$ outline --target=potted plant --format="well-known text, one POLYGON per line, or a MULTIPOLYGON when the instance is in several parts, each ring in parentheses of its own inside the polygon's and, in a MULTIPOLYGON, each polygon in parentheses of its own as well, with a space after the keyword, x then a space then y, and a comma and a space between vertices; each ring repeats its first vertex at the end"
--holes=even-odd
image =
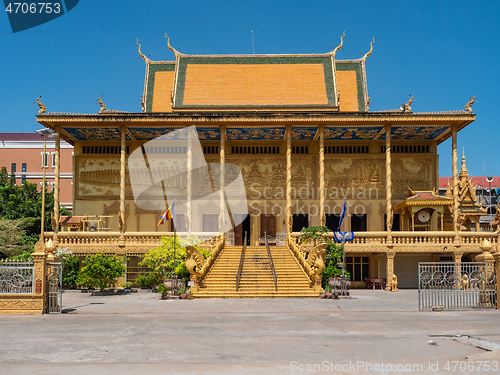
POLYGON ((130 291, 133 284, 132 282, 125 282, 121 284, 125 291, 130 291))
POLYGON ((189 289, 186 285, 182 285, 178 288, 178 292, 179 294, 181 299, 187 299, 188 295, 189 289))
POLYGON ((332 298, 332 294, 330 285, 326 285, 325 287, 325 291, 326 297, 327 299, 331 299, 332 298))
POLYGON ((164 284, 160 284, 157 288, 157 292, 161 294, 161 297, 159 297, 163 300, 168 298, 168 294, 171 289, 165 286, 164 284))

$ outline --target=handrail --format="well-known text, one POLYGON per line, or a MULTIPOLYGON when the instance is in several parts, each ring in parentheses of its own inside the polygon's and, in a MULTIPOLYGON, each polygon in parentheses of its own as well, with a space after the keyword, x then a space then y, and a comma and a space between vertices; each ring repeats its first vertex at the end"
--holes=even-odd
POLYGON ((247 237, 247 232, 245 232, 242 251, 241 255, 240 260, 238 271, 236 279, 236 292, 238 292, 240 279, 241 277, 242 270, 244 259, 244 254, 246 249, 247 237))
POLYGON ((267 251, 270 263, 273 276, 275 285, 275 289, 276 293, 278 291, 277 284, 277 277, 274 266, 272 257, 269 246, 268 242, 268 238, 265 231, 265 244, 267 251))

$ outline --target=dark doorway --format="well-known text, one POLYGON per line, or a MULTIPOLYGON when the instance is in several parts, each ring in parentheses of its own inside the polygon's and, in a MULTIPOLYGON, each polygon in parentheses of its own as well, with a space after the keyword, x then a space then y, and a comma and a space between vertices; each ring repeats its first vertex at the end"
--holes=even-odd
POLYGON ((260 235, 261 237, 265 235, 266 234, 271 236, 276 237, 276 227, 277 219, 275 215, 273 215, 261 214, 261 220, 260 235))
POLYGON ((366 213, 361 215, 351 215, 351 231, 354 232, 363 232, 367 231, 367 217, 366 213))
POLYGON ((250 244, 250 215, 245 215, 235 214, 235 219, 238 221, 243 220, 239 225, 234 228, 235 241, 234 244, 236 246, 241 246, 243 245, 244 235, 246 231, 247 233, 247 246, 251 245, 250 244))
MULTIPOLYGON (((326 227, 332 231, 337 231, 338 229, 340 219, 340 215, 334 214, 326 214, 326 227)), ((342 228, 339 229, 342 230, 342 228)))
POLYGON ((292 217, 293 222, 292 223, 292 232, 300 232, 303 228, 307 228, 309 225, 308 214, 293 214, 292 217))
MULTIPOLYGON (((393 218, 392 231, 401 231, 401 218, 399 213, 395 214, 393 214, 393 218)), ((384 214, 384 230, 387 231, 387 222, 386 220, 387 216, 388 215, 384 214)))

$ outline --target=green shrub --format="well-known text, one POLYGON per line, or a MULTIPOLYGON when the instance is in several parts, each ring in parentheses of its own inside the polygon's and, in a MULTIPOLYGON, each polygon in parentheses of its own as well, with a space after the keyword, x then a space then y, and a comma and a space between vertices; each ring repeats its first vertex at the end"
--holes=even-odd
POLYGON ((102 253, 89 256, 82 262, 83 266, 77 279, 77 285, 88 288, 95 288, 96 286, 102 289, 116 285, 117 279, 123 275, 126 269, 122 258, 118 258, 116 255, 110 256, 106 256, 102 253))

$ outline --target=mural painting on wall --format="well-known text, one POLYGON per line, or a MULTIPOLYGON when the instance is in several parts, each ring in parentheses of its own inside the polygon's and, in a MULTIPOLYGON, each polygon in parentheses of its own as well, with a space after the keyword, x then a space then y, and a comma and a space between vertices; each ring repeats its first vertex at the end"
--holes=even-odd
MULTIPOLYGON (((350 159, 346 158, 340 159, 327 158, 325 172, 325 185, 328 190, 326 196, 335 199, 340 198, 346 194, 350 196, 354 193, 357 196, 362 193, 362 189, 370 189, 370 198, 385 197, 386 169, 384 159, 350 159), (346 191, 351 188, 351 193, 346 191), (357 193, 356 189, 361 189, 357 193)), ((424 159, 406 158, 392 158, 392 190, 394 197, 401 198, 405 198, 408 186, 415 190, 432 190, 434 170, 431 158, 424 159)), ((368 196, 362 196, 363 199, 368 196)))

